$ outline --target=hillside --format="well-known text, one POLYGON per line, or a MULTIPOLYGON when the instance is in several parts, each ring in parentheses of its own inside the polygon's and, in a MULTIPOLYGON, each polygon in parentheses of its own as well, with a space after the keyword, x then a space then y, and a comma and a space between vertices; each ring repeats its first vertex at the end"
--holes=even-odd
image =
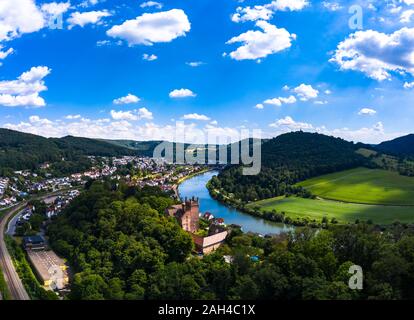
POLYGON ((108 156, 131 155, 137 153, 129 149, 93 139, 70 137, 70 136, 58 139, 56 138, 46 138, 34 135, 6 129, 0 129, 0 162, 1 174, 8 170, 17 170, 34 169, 38 168, 40 164, 47 162, 56 164, 61 169, 71 171, 71 166, 75 171, 79 164, 83 169, 89 165, 86 156, 108 156), (66 159, 63 164, 62 158, 66 159))
POLYGON ((218 178, 213 178, 210 184, 210 190, 220 190, 217 197, 230 202, 240 200, 244 202, 268 198, 290 193, 303 192, 293 185, 308 178, 357 167, 366 163, 367 159, 356 153, 357 146, 351 142, 315 133, 295 132, 279 136, 264 143, 262 147, 262 168, 261 173, 255 176, 243 176, 241 166, 234 166, 223 171, 218 178))
POLYGON ((414 155, 414 134, 411 134, 406 136, 400 137, 390 141, 383 142, 377 146, 376 147, 377 150, 381 152, 387 153, 409 157, 413 157, 414 155))

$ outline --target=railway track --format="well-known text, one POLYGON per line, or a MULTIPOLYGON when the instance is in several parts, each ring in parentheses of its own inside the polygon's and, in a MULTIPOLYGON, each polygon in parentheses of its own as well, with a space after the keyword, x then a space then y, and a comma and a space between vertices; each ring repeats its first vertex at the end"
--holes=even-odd
POLYGON ((16 271, 11 257, 7 249, 4 236, 8 221, 11 217, 23 208, 26 204, 25 202, 2 216, 0 219, 0 266, 3 272, 5 280, 11 296, 12 300, 31 300, 25 289, 23 284, 16 271))

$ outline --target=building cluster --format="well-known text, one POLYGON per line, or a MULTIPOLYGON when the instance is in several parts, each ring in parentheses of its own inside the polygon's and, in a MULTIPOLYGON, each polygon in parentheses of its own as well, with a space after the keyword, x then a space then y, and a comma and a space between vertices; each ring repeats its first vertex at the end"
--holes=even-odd
POLYGON ((182 228, 192 236, 197 252, 202 254, 206 254, 210 253, 218 248, 223 244, 229 233, 224 224, 224 220, 220 218, 218 219, 214 218, 210 213, 201 214, 199 210, 199 200, 194 198, 190 199, 186 199, 182 204, 172 206, 166 210, 166 214, 177 219, 182 228), (201 216, 206 217, 209 222, 208 230, 199 230, 199 224, 201 216), (206 231, 204 234, 199 231, 206 231))
POLYGON ((49 249, 43 236, 35 236, 25 237, 23 240, 23 244, 30 262, 34 269, 36 275, 45 289, 56 291, 62 291, 66 289, 69 283, 69 276, 68 267, 64 260, 57 256, 54 251, 49 249))

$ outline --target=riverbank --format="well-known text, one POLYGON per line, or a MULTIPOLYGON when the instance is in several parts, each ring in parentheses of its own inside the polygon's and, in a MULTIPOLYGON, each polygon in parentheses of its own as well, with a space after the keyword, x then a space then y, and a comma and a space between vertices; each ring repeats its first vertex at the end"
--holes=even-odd
POLYGON ((178 189, 181 184, 187 180, 192 178, 198 175, 200 175, 214 170, 208 168, 197 172, 193 173, 178 180, 176 184, 173 185, 173 189, 176 197, 179 201, 180 199, 178 189))
POLYGON ((209 212, 215 217, 223 218, 227 225, 238 225, 242 227, 243 232, 249 232, 264 235, 278 234, 291 231, 293 229, 284 224, 265 220, 260 217, 253 216, 231 207, 225 205, 211 197, 209 191, 206 186, 213 176, 218 174, 218 170, 210 170, 207 172, 196 175, 190 179, 186 179, 179 187, 179 193, 182 198, 186 197, 190 198, 194 196, 200 200, 200 212, 209 212))
MULTIPOLYGON (((301 227, 308 226, 314 228, 324 228, 329 221, 322 217, 320 221, 318 221, 315 219, 312 220, 307 217, 292 217, 288 215, 283 211, 278 212, 275 209, 267 210, 254 206, 254 203, 244 203, 237 199, 232 199, 224 194, 222 191, 213 187, 209 181, 206 186, 209 191, 211 197, 215 200, 219 202, 223 205, 240 211, 251 216, 263 219, 270 222, 279 223, 295 227, 301 227)), ((335 225, 338 221, 332 220, 335 225)))

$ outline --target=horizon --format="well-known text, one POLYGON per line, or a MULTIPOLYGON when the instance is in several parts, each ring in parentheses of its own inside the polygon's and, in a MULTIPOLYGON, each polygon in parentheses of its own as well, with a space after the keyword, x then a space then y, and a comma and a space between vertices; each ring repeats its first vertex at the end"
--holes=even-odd
POLYGON ((374 144, 410 134, 414 110, 410 107, 414 97, 414 21, 410 14, 414 8, 413 2, 392 0, 376 1, 332 1, 291 0, 283 2, 267 0, 228 1, 221 3, 204 0, 189 4, 181 0, 163 2, 74 0, 68 1, 32 0, 3 0, 4 5, 0 12, 0 60, 0 127, 51 137, 70 135, 99 139, 121 139, 147 141, 172 140, 175 122, 181 121, 187 133, 194 136, 200 132, 237 138, 240 130, 261 130, 263 139, 298 130, 315 132, 364 143, 374 144))
MULTIPOLYGON (((40 134, 36 134, 28 132, 20 131, 12 129, 4 128, 0 128, 1 129, 9 130, 15 132, 26 134, 29 134, 37 136, 48 139, 61 139, 69 137, 94 140, 106 142, 107 141, 114 141, 112 142, 121 141, 128 141, 141 143, 150 142, 160 142, 189 144, 200 145, 215 145, 212 143, 196 143, 181 141, 159 140, 142 140, 118 139, 108 139, 94 138, 82 136, 67 135, 59 137, 48 137, 40 134)), ((325 134, 317 132, 308 132, 300 130, 296 130, 298 131, 293 131, 281 133, 275 136, 268 138, 257 138, 253 137, 245 138, 227 143, 228 144, 214 144, 217 145, 226 145, 239 142, 246 139, 268 140, 276 139, 278 137, 282 135, 296 133, 300 132, 314 134, 318 134, 334 138, 339 138, 351 143, 358 144, 360 143, 372 146, 378 145, 382 143, 391 141, 409 136, 414 135, 414 133, 409 133, 406 135, 397 137, 391 140, 385 140, 380 142, 376 144, 365 143, 360 141, 356 141, 348 140, 343 138, 325 134)))

